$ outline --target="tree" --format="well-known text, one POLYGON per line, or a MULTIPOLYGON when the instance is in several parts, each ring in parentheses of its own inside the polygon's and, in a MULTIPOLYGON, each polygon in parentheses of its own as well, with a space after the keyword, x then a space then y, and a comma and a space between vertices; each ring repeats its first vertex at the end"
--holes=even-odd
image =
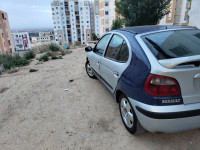
POLYGON ((95 42, 96 41, 100 39, 95 35, 97 34, 92 34, 92 38, 95 42))
POLYGON ((113 20, 111 30, 115 30, 121 28, 123 28, 123 23, 121 19, 115 19, 117 20, 113 20))
POLYGON ((149 25, 156 25, 163 17, 169 13, 168 9, 170 0, 121 0, 117 2, 115 2, 116 8, 117 13, 124 17, 124 20, 125 26, 130 26, 149 25))

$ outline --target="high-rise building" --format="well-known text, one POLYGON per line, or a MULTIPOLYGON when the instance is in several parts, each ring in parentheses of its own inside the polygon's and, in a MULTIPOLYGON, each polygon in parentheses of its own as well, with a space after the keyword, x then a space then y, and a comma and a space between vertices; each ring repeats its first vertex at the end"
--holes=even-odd
POLYGON ((189 12, 189 25, 192 26, 198 27, 200 30, 200 18, 199 20, 200 16, 200 9, 199 8, 200 4, 200 0, 192 0, 191 7, 189 7, 190 11, 189 12))
POLYGON ((11 34, 10 25, 9 26, 8 16, 6 12, 0 11, 0 54, 3 54, 10 53, 14 52, 14 48, 13 41, 11 34))
POLYGON ((189 19, 188 15, 189 9, 188 9, 190 6, 191 5, 189 1, 187 0, 171 0, 169 5, 169 9, 170 13, 166 15, 162 20, 161 18, 160 25, 188 25, 189 19))
POLYGON ((92 37, 91 21, 92 20, 91 17, 92 17, 90 11, 90 1, 84 0, 86 1, 82 1, 80 0, 79 3, 80 20, 81 32, 81 40, 82 44, 84 44, 88 41, 91 41, 92 37))
POLYGON ((99 0, 94 0, 94 7, 93 5, 94 12, 93 10, 94 14, 94 32, 97 37, 100 38, 100 25, 101 27, 100 21, 99 6, 99 0))
POLYGON ((64 0, 53 0, 52 4, 51 2, 52 13, 52 17, 54 26, 54 30, 55 38, 56 42, 60 43, 64 42, 68 42, 72 41, 71 36, 71 33, 69 38, 68 36, 67 27, 68 26, 70 30, 71 28, 71 27, 67 21, 66 19, 68 19, 65 17, 69 17, 70 14, 69 13, 68 3, 66 3, 65 5, 64 0))
POLYGON ((53 0, 52 5, 51 3, 52 9, 52 15, 54 24, 55 40, 60 43, 64 42, 71 43, 80 42, 84 44, 92 39, 92 34, 94 30, 93 28, 92 30, 93 24, 91 26, 91 21, 92 23, 94 22, 93 11, 93 4, 88 0, 53 0))
POLYGON ((101 25, 100 30, 100 36, 101 36, 107 32, 111 30, 112 25, 113 21, 117 19, 117 15, 118 16, 116 11, 115 0, 99 0, 99 9, 101 25))

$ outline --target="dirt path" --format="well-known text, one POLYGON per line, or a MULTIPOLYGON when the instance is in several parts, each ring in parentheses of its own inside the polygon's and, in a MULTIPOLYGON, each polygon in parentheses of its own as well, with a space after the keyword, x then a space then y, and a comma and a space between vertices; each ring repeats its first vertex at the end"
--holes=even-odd
POLYGON ((22 69, 18 72, 10 75, 4 75, 0 80, 0 150, 81 150, 91 150, 95 149, 100 150, 106 149, 107 150, 154 150, 195 150, 200 149, 200 129, 178 133, 170 134, 158 134, 146 133, 136 136, 129 134, 123 126, 118 109, 118 105, 101 83, 97 80, 92 80, 86 75, 84 67, 85 59, 86 54, 83 49, 75 49, 72 54, 65 56, 63 60, 59 60, 51 61, 38 65, 33 64, 22 69), (40 70, 35 73, 29 73, 30 67, 40 70), (63 91, 67 88, 70 91, 63 91), (72 82, 69 80, 75 80, 72 82))

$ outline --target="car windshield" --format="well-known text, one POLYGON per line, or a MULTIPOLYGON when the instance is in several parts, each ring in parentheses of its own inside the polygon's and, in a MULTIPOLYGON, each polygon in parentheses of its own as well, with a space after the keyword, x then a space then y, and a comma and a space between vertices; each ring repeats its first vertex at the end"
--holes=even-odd
POLYGON ((164 32, 156 33, 148 35, 142 37, 145 42, 155 56, 159 59, 165 59, 172 58, 185 57, 189 56, 200 55, 200 30, 196 29, 188 30, 168 31, 164 32))

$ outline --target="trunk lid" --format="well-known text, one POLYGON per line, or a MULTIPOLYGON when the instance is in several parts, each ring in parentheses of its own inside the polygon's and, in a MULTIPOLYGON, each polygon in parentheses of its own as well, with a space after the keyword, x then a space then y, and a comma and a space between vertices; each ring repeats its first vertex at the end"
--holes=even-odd
POLYGON ((164 73, 176 79, 178 82, 180 86, 184 104, 195 103, 200 102, 200 67, 194 64, 196 63, 193 62, 199 62, 200 60, 200 55, 196 55, 198 56, 194 56, 178 58, 159 60, 158 62, 163 66, 173 71, 171 72, 164 73))

